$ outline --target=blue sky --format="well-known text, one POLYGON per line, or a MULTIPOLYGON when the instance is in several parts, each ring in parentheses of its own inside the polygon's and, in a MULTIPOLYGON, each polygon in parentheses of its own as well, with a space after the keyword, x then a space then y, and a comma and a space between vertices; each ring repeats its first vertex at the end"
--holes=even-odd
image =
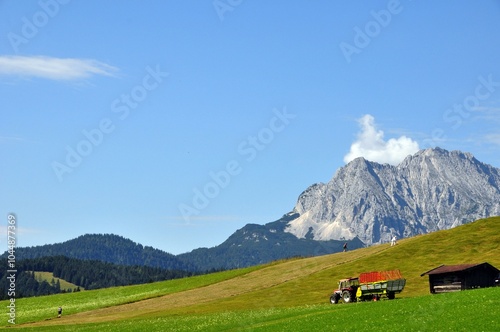
POLYGON ((409 153, 433 146, 470 152, 480 160, 500 168, 500 39, 500 1, 492 1, 331 1, 120 1, 0 0, 0 99, 2 104, 0 127, 0 208, 5 220, 1 229, 5 233, 8 213, 17 213, 19 246, 61 242, 86 233, 113 233, 175 254, 218 244, 247 223, 263 224, 278 219, 293 208, 300 193, 313 183, 329 181, 337 169, 356 156, 396 164, 409 153))

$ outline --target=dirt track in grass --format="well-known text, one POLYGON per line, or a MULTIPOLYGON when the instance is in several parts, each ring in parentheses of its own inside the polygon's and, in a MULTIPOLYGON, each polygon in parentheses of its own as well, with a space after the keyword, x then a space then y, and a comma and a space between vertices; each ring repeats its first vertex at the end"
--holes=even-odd
POLYGON ((136 318, 146 316, 168 315, 178 313, 188 313, 192 307, 202 304, 214 303, 214 311, 226 309, 230 310, 235 308, 223 308, 215 302, 256 291, 268 289, 296 279, 302 278, 339 265, 385 250, 387 246, 378 246, 365 249, 361 257, 358 250, 350 252, 312 258, 292 260, 264 267, 258 270, 227 280, 199 288, 180 292, 127 304, 98 309, 66 316, 56 319, 23 325, 23 326, 60 325, 94 323, 136 318))

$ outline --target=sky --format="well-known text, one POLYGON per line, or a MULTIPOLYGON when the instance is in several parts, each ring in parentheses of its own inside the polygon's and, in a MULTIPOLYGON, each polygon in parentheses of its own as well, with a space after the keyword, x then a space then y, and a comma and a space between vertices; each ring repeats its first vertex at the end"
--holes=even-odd
POLYGON ((356 157, 395 165, 420 149, 435 147, 469 152, 481 161, 500 168, 500 0, 422 2, 415 0, 366 1, 232 0, 138 1, 0 0, 0 231, 0 246, 7 248, 7 228, 10 214, 15 214, 16 246, 31 246, 62 242, 89 233, 111 233, 175 254, 218 245, 247 223, 266 224, 292 210, 300 193, 313 183, 328 182, 338 169, 356 157))

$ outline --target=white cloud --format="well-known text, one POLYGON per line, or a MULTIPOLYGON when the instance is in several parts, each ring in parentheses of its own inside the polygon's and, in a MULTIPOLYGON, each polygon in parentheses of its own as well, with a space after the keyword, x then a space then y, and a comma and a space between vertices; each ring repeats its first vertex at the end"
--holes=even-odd
POLYGON ((0 56, 0 75, 4 75, 26 77, 35 77, 56 80, 62 80, 66 81, 87 78, 94 75, 113 76, 118 70, 117 68, 93 59, 59 58, 40 56, 27 57, 29 56, 0 56))
POLYGON ((363 157, 368 160, 380 163, 388 163, 393 165, 397 165, 407 156, 415 153, 419 150, 419 146, 417 142, 403 135, 398 138, 392 138, 384 142, 384 132, 381 130, 377 130, 374 117, 368 114, 358 120, 361 128, 356 141, 352 143, 349 153, 343 159, 347 163, 358 157, 363 157))

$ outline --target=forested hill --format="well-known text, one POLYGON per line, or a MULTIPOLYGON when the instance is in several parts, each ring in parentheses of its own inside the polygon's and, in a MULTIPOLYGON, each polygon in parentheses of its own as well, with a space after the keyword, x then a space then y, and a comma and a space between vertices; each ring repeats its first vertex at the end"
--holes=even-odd
MULTIPOLYGON (((320 242, 309 239, 299 239, 293 235, 283 231, 287 221, 294 216, 285 216, 280 220, 264 225, 249 224, 237 231, 222 244, 212 248, 200 248, 187 253, 176 256, 152 247, 143 246, 121 236, 109 234, 89 234, 61 243, 31 247, 22 247, 16 248, 16 259, 31 259, 55 256, 63 256, 83 260, 93 260, 129 266, 144 266, 155 267, 170 270, 178 270, 196 273, 203 273, 262 264, 272 261, 297 256, 313 256, 342 251, 343 242, 348 242, 349 249, 361 248, 364 244, 357 238, 345 241, 324 241, 320 242)), ((5 253, 2 257, 6 257, 5 253)))
POLYGON ((74 239, 61 243, 45 245, 41 246, 17 248, 16 253, 17 259, 30 259, 51 256, 64 256, 84 260, 95 260, 112 263, 120 265, 135 266, 133 265, 154 267, 171 270, 195 271, 195 269, 191 264, 183 262, 174 255, 152 247, 142 245, 120 236, 111 234, 86 234, 74 239))
MULTIPOLYGON (((54 294, 67 291, 68 290, 61 289, 58 283, 50 284, 46 281, 40 282, 36 280, 33 272, 51 272, 55 278, 59 278, 81 287, 87 290, 94 289, 147 283, 152 282, 187 277, 193 274, 189 272, 176 270, 167 270, 155 267, 137 266, 125 266, 93 260, 82 260, 60 256, 53 257, 44 257, 33 259, 25 259, 16 262, 16 297, 27 297, 54 294)), ((0 299, 7 299, 9 283, 7 270, 0 270, 0 299)), ((0 262, 3 266, 7 266, 7 260, 3 258, 0 262)))

